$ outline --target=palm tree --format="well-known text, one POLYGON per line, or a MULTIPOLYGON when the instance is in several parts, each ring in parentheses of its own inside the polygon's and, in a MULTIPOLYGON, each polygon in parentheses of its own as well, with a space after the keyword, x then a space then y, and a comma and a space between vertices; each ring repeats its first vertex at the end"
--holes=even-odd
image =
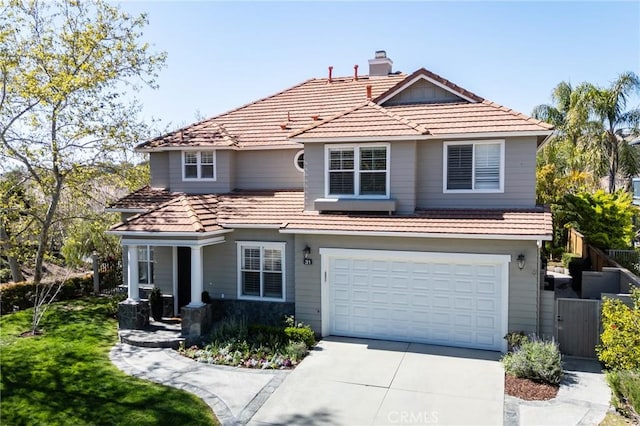
POLYGON ((573 172, 584 170, 586 166, 584 157, 578 148, 583 140, 586 124, 588 120, 588 113, 586 109, 581 107, 580 94, 570 83, 562 81, 554 89, 551 96, 554 105, 544 104, 536 106, 532 113, 533 117, 551 124, 556 128, 555 133, 546 145, 540 152, 539 159, 539 166, 552 163, 561 174, 569 174, 573 172))
POLYGON ((577 111, 587 111, 592 119, 587 127, 589 143, 592 152, 600 154, 600 159, 596 166, 609 180, 608 189, 611 194, 616 191, 616 178, 620 175, 628 179, 640 172, 640 152, 638 148, 629 144, 629 141, 639 134, 640 116, 640 108, 626 109, 628 98, 635 92, 640 92, 640 80, 637 75, 632 72, 624 72, 607 88, 603 88, 587 83, 581 84, 576 90, 578 94, 577 111))

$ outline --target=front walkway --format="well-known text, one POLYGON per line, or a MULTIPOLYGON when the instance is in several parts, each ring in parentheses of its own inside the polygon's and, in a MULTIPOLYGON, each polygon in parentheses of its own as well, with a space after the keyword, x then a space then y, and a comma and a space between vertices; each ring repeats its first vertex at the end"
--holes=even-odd
POLYGON ((132 346, 125 344, 118 344, 110 351, 110 359, 119 369, 130 375, 190 392, 202 398, 213 410, 219 421, 224 425, 246 424, 264 402, 286 377, 288 371, 259 370, 241 369, 232 367, 208 365, 185 358, 172 349, 164 348, 147 348, 132 346))

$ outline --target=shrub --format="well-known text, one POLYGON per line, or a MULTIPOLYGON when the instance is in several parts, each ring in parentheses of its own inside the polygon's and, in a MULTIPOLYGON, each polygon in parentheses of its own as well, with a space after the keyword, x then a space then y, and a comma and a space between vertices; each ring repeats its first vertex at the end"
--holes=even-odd
POLYGON ((558 385, 562 377, 562 369, 561 356, 557 343, 550 341, 532 340, 523 343, 513 352, 506 354, 502 359, 506 373, 517 377, 554 385, 558 385))
POLYGON ((157 287, 154 287, 149 294, 149 300, 150 308, 152 316, 155 321, 159 321, 162 319, 163 307, 163 302, 161 290, 157 287))
POLYGON ((214 342, 239 341, 247 340, 248 332, 247 319, 244 317, 229 317, 217 323, 219 324, 214 328, 210 334, 210 341, 214 342))
POLYGON ((306 344, 301 341, 296 342, 292 342, 287 345, 284 350, 284 355, 293 361, 300 361, 306 356, 308 352, 308 348, 306 344))
MULTIPOLYGON (((2 315, 29 308, 34 306, 34 302, 36 291, 36 285, 32 282, 20 282, 18 283, 3 284, 0 288, 0 312, 2 315)), ((93 277, 91 273, 86 275, 71 277, 66 280, 63 285, 55 300, 58 301, 74 299, 84 297, 93 293, 93 277)), ((38 286, 56 286, 60 284, 60 280, 55 282, 42 283, 38 286)))
POLYGON ((297 342, 303 342, 310 350, 315 344, 315 338, 314 333, 309 326, 304 327, 287 327, 284 329, 284 333, 290 341, 297 342))
POLYGON ((626 416, 637 421, 640 421, 640 371, 609 371, 606 376, 613 393, 613 403, 617 410, 626 416))
POLYGON ((119 303, 123 301, 127 298, 127 295, 123 293, 119 293, 107 296, 108 300, 105 306, 105 314, 110 318, 117 318, 118 313, 119 309, 119 303))
POLYGON ((522 330, 517 332, 510 332, 505 335, 504 339, 507 340, 509 351, 511 351, 519 347, 524 343, 529 342, 529 338, 522 330))
POLYGON ((608 369, 617 370, 640 370, 640 320, 640 289, 633 287, 630 293, 634 303, 632 309, 619 300, 606 298, 602 305, 602 323, 603 331, 601 335, 601 344, 595 348, 599 359, 608 369))

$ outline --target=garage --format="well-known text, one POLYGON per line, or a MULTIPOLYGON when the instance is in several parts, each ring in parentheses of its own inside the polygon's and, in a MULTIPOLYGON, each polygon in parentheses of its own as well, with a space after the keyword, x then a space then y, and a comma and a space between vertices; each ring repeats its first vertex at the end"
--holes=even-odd
POLYGON ((326 335, 380 339, 492 350, 506 350, 503 336, 507 333, 508 271, 509 255, 473 254, 321 248, 320 252, 322 264, 322 333, 326 335))

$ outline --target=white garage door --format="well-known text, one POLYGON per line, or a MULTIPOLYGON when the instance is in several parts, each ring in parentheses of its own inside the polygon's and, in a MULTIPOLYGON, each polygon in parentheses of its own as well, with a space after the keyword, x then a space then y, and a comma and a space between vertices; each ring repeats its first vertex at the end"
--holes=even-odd
POLYGON ((336 249, 321 249, 323 273, 323 334, 404 341, 494 350, 503 350, 507 323, 508 255, 465 254, 336 249))

